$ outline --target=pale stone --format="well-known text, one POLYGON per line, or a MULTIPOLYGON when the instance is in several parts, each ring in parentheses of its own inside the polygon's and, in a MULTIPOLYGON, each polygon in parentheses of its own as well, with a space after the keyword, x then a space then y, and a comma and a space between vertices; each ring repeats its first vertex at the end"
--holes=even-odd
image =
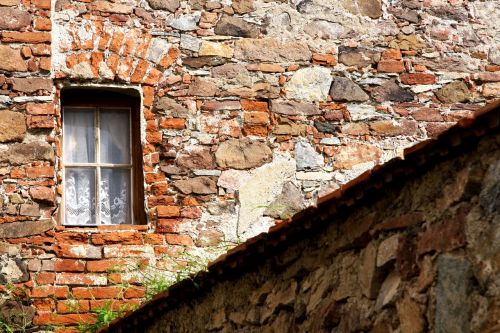
POLYGON ((202 40, 200 39, 187 34, 182 34, 181 37, 180 42, 180 46, 182 49, 186 49, 191 51, 198 52, 200 48, 202 40))
POLYGON ((377 253, 377 267, 382 267, 387 263, 396 259, 397 255, 397 251, 399 242, 399 236, 400 235, 396 234, 382 241, 379 246, 377 253))
POLYGON ((500 65, 500 46, 494 46, 489 50, 488 57, 490 62, 497 65, 500 65))
MULTIPOLYGON (((253 224, 258 222, 266 209, 277 197, 281 192, 284 184, 292 178, 295 172, 295 161, 285 158, 276 158, 274 161, 268 164, 254 170, 252 176, 247 183, 240 187, 239 192, 239 196, 240 208, 237 231, 239 236, 251 228, 253 224)), ((253 228, 252 230, 259 233, 265 230, 256 230, 253 228)))
POLYGON ((436 92, 436 95, 441 102, 446 103, 455 103, 467 101, 472 96, 466 84, 462 81, 455 81, 446 85, 442 88, 436 92))
POLYGON ((0 7, 0 30, 19 30, 26 27, 30 25, 31 21, 31 16, 28 12, 24 10, 20 10, 16 8, 0 7))
POLYGON ((296 178, 299 180, 320 181, 329 181, 333 179, 333 175, 332 173, 324 172, 307 172, 301 171, 296 173, 296 178))
POLYGON ((153 38, 151 41, 149 49, 146 58, 151 61, 157 63, 161 60, 163 55, 169 50, 170 46, 170 45, 165 39, 159 38, 153 38))
POLYGON ((274 39, 242 39, 235 42, 235 56, 237 59, 249 61, 273 62, 280 63, 278 62, 301 61, 310 61, 312 54, 306 44, 301 42, 279 42, 274 39))
POLYGON ((311 67, 298 70, 293 76, 285 85, 286 94, 288 98, 312 102, 321 101, 326 101, 332 81, 331 72, 329 69, 322 67, 311 67))
POLYGON ((222 168, 249 169, 259 166, 271 161, 272 157, 272 153, 269 147, 265 143, 257 141, 251 141, 247 139, 231 139, 220 144, 215 154, 217 164, 222 168))
POLYGON ((218 180, 217 186, 225 188, 229 193, 231 193, 237 190, 251 178, 251 172, 244 170, 234 170, 226 170, 222 172, 218 180))
POLYGON ((226 58, 232 58, 234 51, 229 45, 222 43, 218 43, 206 41, 203 41, 200 48, 199 53, 200 56, 218 56, 226 58))
POLYGON ((295 149, 296 169, 299 171, 311 171, 320 169, 324 164, 323 156, 320 154, 318 154, 314 148, 309 142, 300 141, 295 144, 295 149))
POLYGON ((168 21, 168 25, 175 29, 177 29, 183 31, 192 31, 197 29, 198 28, 197 24, 200 20, 200 14, 201 13, 197 12, 196 13, 181 15, 177 17, 173 17, 168 21))
POLYGON ((171 12, 175 12, 180 6, 180 1, 178 0, 148 0, 149 5, 154 9, 161 10, 167 10, 171 12))
POLYGON ((325 138, 321 139, 320 144, 325 145, 340 145, 341 143, 340 139, 336 137, 332 137, 334 138, 325 138))
POLYGON ((0 151, 0 161, 7 162, 13 164, 22 164, 31 162, 35 161, 46 160, 51 161, 54 157, 54 151, 51 146, 47 143, 43 142, 34 142, 30 143, 18 143, 10 144, 7 150, 0 151))
POLYGON ((389 118, 388 114, 383 114, 376 111, 375 107, 365 104, 348 104, 347 109, 350 114, 353 121, 367 120, 371 119, 384 118, 389 118))
POLYGON ((496 82, 492 83, 487 83, 483 85, 483 89, 482 92, 483 96, 488 97, 496 97, 500 96, 500 82, 496 82))

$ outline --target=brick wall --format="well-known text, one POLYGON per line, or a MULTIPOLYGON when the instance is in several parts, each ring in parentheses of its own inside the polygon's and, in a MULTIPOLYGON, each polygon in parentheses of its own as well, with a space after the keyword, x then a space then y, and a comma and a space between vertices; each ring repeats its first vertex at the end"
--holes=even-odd
MULTIPOLYGON (((86 286, 97 291, 134 280, 115 260, 146 261, 148 266, 175 271, 172 261, 186 248, 201 257, 213 257, 222 245, 233 244, 266 230, 269 226, 314 203, 317 196, 329 192, 369 168, 400 154, 403 148, 436 135, 499 94, 500 52, 496 22, 500 11, 495 1, 476 2, 435 0, 382 2, 375 0, 340 1, 198 0, 139 1, 35 1, 0 0, 1 59, 0 89, 0 227, 2 267, 18 267, 16 275, 3 268, 1 278, 27 289, 37 310, 35 324, 73 325, 80 318, 64 301, 86 286), (60 207, 62 195, 60 94, 63 88, 81 86, 134 88, 141 92, 142 142, 147 226, 84 228, 63 228, 60 207)), ((83 310, 100 304, 92 295, 81 296, 83 310)), ((131 292, 124 302, 138 303, 142 294, 131 292)))
POLYGON ((177 286, 141 309, 111 326, 108 332, 312 332, 396 332, 407 333, 436 332, 495 332, 499 329, 498 314, 500 298, 498 244, 500 169, 500 136, 497 130, 495 135, 483 138, 478 145, 473 134, 463 138, 464 145, 449 146, 442 145, 437 149, 409 158, 412 162, 393 163, 392 168, 372 177, 370 181, 346 192, 344 197, 328 202, 268 236, 251 242, 211 267, 208 272, 177 286))

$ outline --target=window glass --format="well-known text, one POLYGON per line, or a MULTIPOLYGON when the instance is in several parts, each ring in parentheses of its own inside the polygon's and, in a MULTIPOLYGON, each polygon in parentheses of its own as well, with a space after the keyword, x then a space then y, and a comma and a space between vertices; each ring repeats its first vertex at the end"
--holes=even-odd
POLYGON ((129 122, 130 114, 127 109, 101 109, 100 114, 100 152, 100 157, 101 163, 124 164, 129 164, 131 160, 130 145, 130 124, 129 122))
POLYGON ((130 187, 131 171, 126 169, 121 169, 101 168, 101 175, 100 196, 101 208, 101 224, 127 224, 131 223, 130 218, 131 214, 130 213, 131 208, 130 195, 131 190, 130 187))
POLYGON ((65 163, 91 163, 95 162, 95 116, 94 109, 70 108, 64 112, 64 134, 63 151, 65 163))
POLYGON ((96 219, 95 196, 95 182, 95 170, 90 168, 65 168, 65 223, 71 225, 95 224, 96 219))

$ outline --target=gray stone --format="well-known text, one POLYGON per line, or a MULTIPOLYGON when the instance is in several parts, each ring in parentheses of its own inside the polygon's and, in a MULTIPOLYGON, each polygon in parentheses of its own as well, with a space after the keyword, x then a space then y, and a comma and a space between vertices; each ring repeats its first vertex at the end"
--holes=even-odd
POLYGON ((371 94, 372 98, 376 101, 380 103, 385 101, 404 102, 410 102, 414 100, 415 96, 409 89, 405 89, 400 86, 393 80, 389 80, 382 85, 372 89, 371 94))
POLYGON ((39 207, 37 204, 21 204, 20 209, 20 215, 25 216, 31 216, 33 217, 40 216, 40 212, 39 207))
POLYGON ((479 196, 479 202, 481 206, 487 213, 492 214, 500 211, 500 160, 496 160, 496 161, 490 164, 487 171, 483 181, 483 187, 479 196))
POLYGON ((318 121, 314 121, 314 125, 316 129, 320 132, 335 134, 339 132, 339 126, 336 124, 329 122, 318 121))
POLYGON ((283 189, 281 193, 265 210, 264 215, 274 217, 272 218, 286 219, 290 218, 296 213, 300 211, 305 208, 304 198, 300 189, 291 182, 284 183, 283 189))
POLYGON ((26 263, 20 259, 16 258, 12 258, 5 255, 1 255, 0 258, 0 283, 4 284, 9 283, 14 283, 25 282, 29 280, 29 276, 26 263))
POLYGON ((471 98, 471 94, 466 84, 462 81, 455 81, 446 85, 437 91, 436 90, 436 95, 439 100, 444 103, 458 103, 467 101, 471 98))
POLYGON ((362 88, 355 83, 349 79, 344 77, 334 77, 332 85, 330 89, 330 95, 334 101, 356 101, 360 102, 368 100, 369 96, 364 92, 362 88))
POLYGON ((11 71, 19 71, 23 72, 27 71, 27 66, 22 57, 19 49, 13 49, 6 45, 0 45, 0 59, 4 59, 0 63, 0 70, 11 71))
POLYGON ((500 46, 492 46, 489 51, 488 56, 489 61, 494 64, 499 65, 500 65, 500 46))
POLYGON ((151 61, 156 63, 160 61, 165 53, 167 52, 170 47, 170 45, 165 39, 159 38, 153 38, 150 45, 147 55, 147 59, 151 61))
POLYGON ((189 86, 188 90, 188 94, 195 96, 212 97, 218 94, 219 90, 214 79, 208 78, 197 77, 189 86))
POLYGON ((175 181, 173 185, 180 191, 184 194, 200 194, 204 195, 217 193, 217 187, 215 181, 208 177, 197 177, 189 179, 175 181))
POLYGON ((347 66, 365 67, 369 65, 377 63, 380 59, 380 53, 375 51, 370 50, 363 48, 353 48, 342 46, 339 49, 339 62, 347 66))
POLYGON ((42 220, 32 221, 18 222, 6 223, 0 224, 0 238, 16 238, 42 234, 43 233, 53 228, 54 226, 53 222, 49 219, 40 219, 42 220))
POLYGON ((53 81, 49 78, 32 77, 34 78, 13 78, 12 81, 13 86, 13 90, 28 93, 32 93, 41 90, 51 91, 53 86, 53 81))
POLYGON ((326 101, 332 81, 331 70, 323 67, 309 67, 297 71, 285 85, 286 94, 288 98, 312 102, 321 101, 326 101))
POLYGON ((376 299, 381 283, 380 279, 377 279, 378 275, 376 267, 377 250, 377 246, 375 242, 370 242, 366 247, 361 253, 360 257, 358 273, 358 279, 361 291, 364 295, 370 299, 376 299))
POLYGON ((249 39, 241 39, 235 42, 235 58, 241 60, 250 61, 273 62, 279 63, 281 62, 310 61, 312 54, 307 45, 307 44, 300 42, 279 42, 275 39, 249 39))
POLYGON ((197 29, 198 27, 197 25, 200 20, 200 13, 194 13, 192 14, 186 14, 171 18, 168 22, 167 24, 171 27, 182 31, 192 31, 197 29))
POLYGON ((30 143, 18 143, 10 144, 7 150, 0 151, 0 161, 5 162, 16 165, 28 163, 36 161, 44 160, 51 161, 54 159, 54 151, 52 147, 47 143, 43 142, 32 142, 30 143))
POLYGON ((6 254, 10 256, 14 256, 19 254, 21 250, 21 245, 7 243, 5 242, 0 242, 0 254, 6 254))
POLYGON ((14 193, 9 196, 9 202, 15 204, 20 204, 25 202, 24 199, 22 199, 21 195, 17 193, 14 193))
POLYGON ((274 113, 286 115, 304 115, 308 116, 317 115, 321 114, 322 112, 316 104, 305 103, 294 101, 289 101, 271 100, 271 111, 274 113))
POLYGON ((16 8, 2 7, 0 9, 0 30, 18 30, 29 26, 31 22, 31 15, 25 10, 20 10, 16 8))
POLYGON ((253 24, 249 23, 242 19, 238 17, 232 16, 223 16, 219 21, 215 27, 214 32, 218 35, 233 36, 238 37, 255 38, 259 37, 260 32, 257 26, 253 24))
POLYGON ((154 9, 159 10, 167 10, 171 12, 175 12, 180 6, 180 1, 178 0, 148 0, 149 5, 154 9))
POLYGON ((257 167, 269 162, 272 160, 272 151, 265 143, 257 141, 251 141, 245 137, 244 139, 230 139, 220 144, 215 154, 217 164, 223 168, 245 169, 249 169, 257 167))
POLYGON ((154 105, 154 110, 172 116, 176 118, 187 118, 189 114, 189 110, 181 104, 176 102, 174 99, 164 96, 157 100, 154 105))
POLYGON ((320 169, 324 165, 324 161, 322 155, 317 153, 313 146, 310 143, 302 141, 298 141, 295 145, 296 170, 301 171, 312 171, 320 169))
POLYGON ((0 110, 0 142, 22 141, 25 135, 26 131, 26 127, 25 118, 23 114, 18 112, 14 112, 6 110, 0 110))
POLYGON ((469 291, 472 275, 470 262, 463 258, 443 254, 438 257, 437 264, 438 274, 436 292, 436 298, 435 329, 436 333, 446 333, 451 332, 462 333, 466 333, 470 332, 470 326, 469 291))
POLYGON ((201 44, 201 39, 192 36, 187 34, 182 34, 180 40, 180 48, 182 49, 186 49, 191 51, 198 52, 200 48, 201 44))

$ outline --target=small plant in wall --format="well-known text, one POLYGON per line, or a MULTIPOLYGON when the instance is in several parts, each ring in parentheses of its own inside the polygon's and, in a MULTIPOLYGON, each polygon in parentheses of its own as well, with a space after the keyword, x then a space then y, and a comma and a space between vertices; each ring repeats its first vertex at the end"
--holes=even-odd
POLYGON ((132 309, 130 305, 122 305, 117 309, 113 309, 113 301, 108 301, 101 307, 99 307, 94 310, 95 314, 95 322, 91 323, 87 323, 83 322, 79 323, 77 327, 78 332, 85 333, 95 333, 99 331, 99 329, 106 327, 114 320, 121 317, 128 311, 132 309))
POLYGON ((30 329, 35 312, 34 308, 31 307, 31 302, 24 288, 19 288, 9 283, 4 286, 3 291, 0 297, 0 332, 11 333, 23 333, 32 332, 34 329, 30 329))

